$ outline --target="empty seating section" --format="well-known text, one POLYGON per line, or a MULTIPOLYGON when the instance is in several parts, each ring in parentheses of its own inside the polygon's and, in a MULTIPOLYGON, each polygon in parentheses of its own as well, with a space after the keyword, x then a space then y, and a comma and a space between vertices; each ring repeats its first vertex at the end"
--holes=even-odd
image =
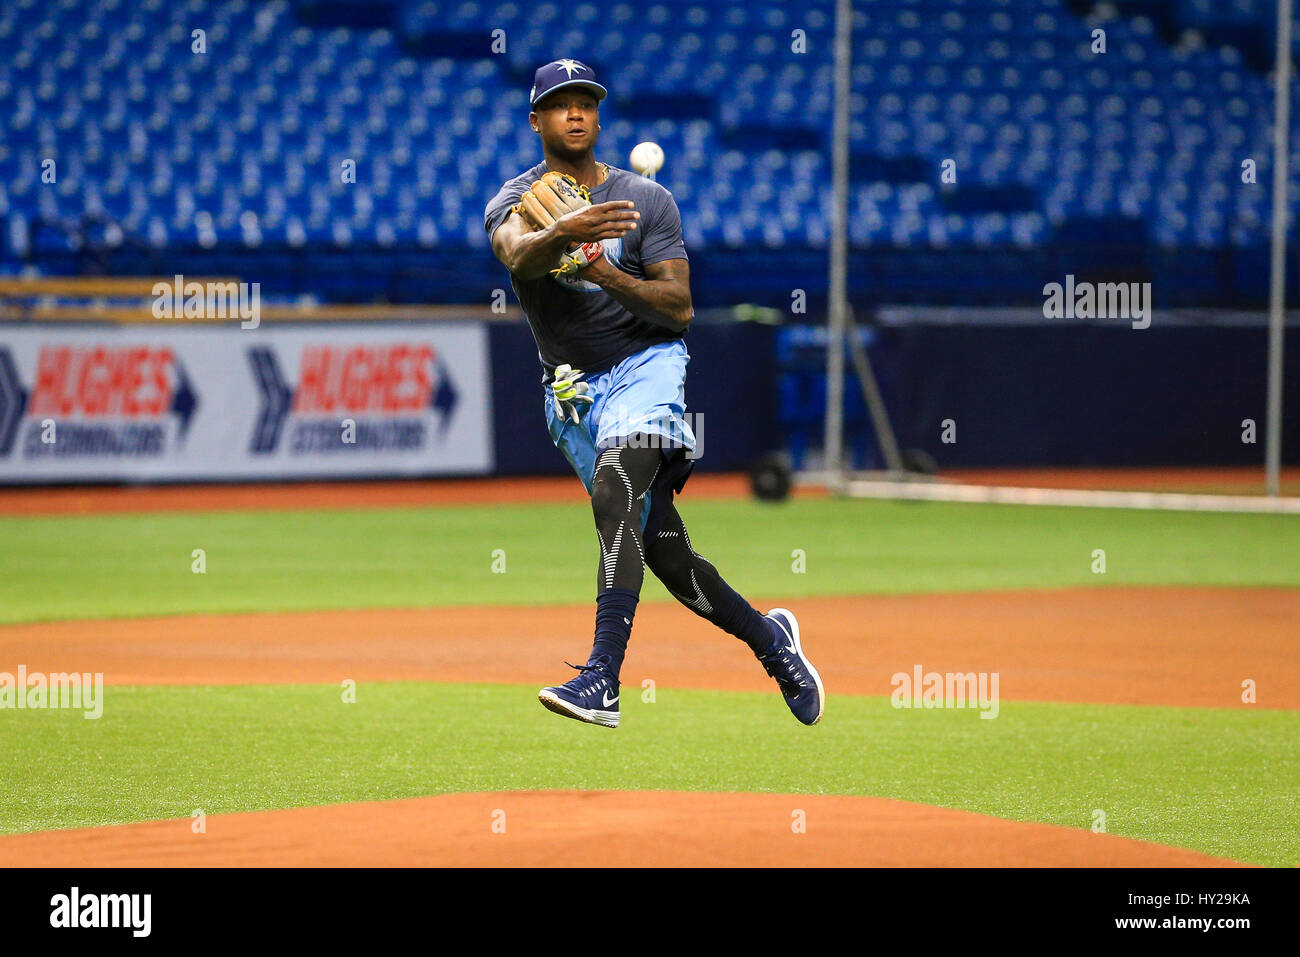
MULTIPOLYGON (((439 255, 486 250, 481 209, 499 184, 539 160, 539 143, 526 124, 528 83, 535 65, 564 54, 601 68, 612 94, 602 110, 601 156, 625 165, 628 149, 643 138, 660 142, 669 158, 661 179, 679 199, 690 248, 706 252, 742 248, 822 250, 829 238, 833 3, 586 2, 494 3, 477 0, 347 3, 10 0, 0 12, 0 237, 5 272, 89 245, 112 251, 400 250, 439 255), (374 27, 338 26, 363 7, 374 27), (56 182, 42 182, 51 159, 56 182)), ((1060 0, 898 0, 855 4, 850 240, 855 250, 1028 250, 1044 247, 1074 220, 1131 221, 1134 238, 1165 250, 1258 247, 1267 235, 1271 100, 1269 74, 1218 35, 1266 30, 1273 6, 1263 0, 1170 0, 1163 2, 1077 9, 1060 0), (1255 161, 1257 185, 1242 184, 1242 161, 1255 161), (1105 54, 1092 51, 1096 27, 1105 29, 1105 54), (940 180, 947 159, 957 183, 940 180)))

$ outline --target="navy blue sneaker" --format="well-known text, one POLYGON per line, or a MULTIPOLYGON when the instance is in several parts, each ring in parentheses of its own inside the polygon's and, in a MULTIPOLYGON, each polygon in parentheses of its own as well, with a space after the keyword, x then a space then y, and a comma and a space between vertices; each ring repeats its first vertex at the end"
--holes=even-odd
POLYGON ((801 646, 799 625, 794 615, 786 609, 774 608, 764 616, 776 624, 782 637, 775 648, 767 654, 757 657, 769 675, 777 681, 787 705, 796 718, 806 725, 815 725, 824 714, 825 694, 820 675, 804 653, 801 646))
POLYGON ((612 728, 618 727, 620 718, 618 703, 620 695, 618 680, 601 666, 576 666, 566 662, 569 666, 578 670, 579 674, 562 686, 542 688, 538 694, 539 701, 548 709, 555 713, 585 722, 612 728))

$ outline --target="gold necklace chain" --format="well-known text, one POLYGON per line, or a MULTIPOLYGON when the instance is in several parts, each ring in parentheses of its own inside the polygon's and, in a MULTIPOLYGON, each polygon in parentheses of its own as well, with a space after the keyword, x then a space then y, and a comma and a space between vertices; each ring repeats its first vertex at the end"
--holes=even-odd
POLYGON ((602 162, 598 162, 598 166, 601 167, 600 175, 598 179, 597 185, 602 185, 608 178, 610 170, 609 165, 602 162))

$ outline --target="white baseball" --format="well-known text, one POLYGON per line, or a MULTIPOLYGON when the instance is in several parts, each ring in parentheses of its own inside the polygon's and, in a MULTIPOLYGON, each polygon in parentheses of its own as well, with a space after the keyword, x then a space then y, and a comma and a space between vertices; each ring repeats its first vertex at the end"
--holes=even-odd
POLYGON ((630 162, 633 169, 643 175, 651 175, 660 170, 664 162, 664 153, 661 147, 656 143, 647 141, 637 144, 630 153, 630 162))

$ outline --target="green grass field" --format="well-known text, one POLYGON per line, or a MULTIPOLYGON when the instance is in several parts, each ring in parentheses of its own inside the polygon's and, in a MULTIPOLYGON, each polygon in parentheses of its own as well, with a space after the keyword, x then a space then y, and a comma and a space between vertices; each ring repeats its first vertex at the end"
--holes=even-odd
POLYGON ((997 721, 982 720, 972 711, 899 712, 879 697, 836 697, 824 725, 811 732, 795 724, 776 695, 660 689, 653 705, 626 694, 623 725, 616 733, 556 719, 537 706, 533 687, 380 682, 359 687, 356 704, 343 704, 339 686, 109 687, 103 718, 89 722, 76 713, 13 712, 13 739, 0 758, 0 777, 22 781, 33 768, 58 768, 35 785, 0 792, 0 821, 7 832, 247 810, 406 797, 445 792, 550 788, 751 791, 877 795, 971 810, 1016 819, 1088 828, 1094 809, 1103 809, 1110 832, 1265 864, 1291 865, 1300 859, 1300 815, 1293 786, 1300 777, 1300 714, 1005 702, 997 721))
MULTIPOLYGON (((201 513, 0 519, 0 622, 185 613, 478 604, 552 604, 590 601, 597 553, 587 509, 579 502, 564 504, 287 512, 201 513), (577 573, 553 559, 556 540, 590 550, 590 562, 577 573), (504 549, 508 574, 491 574, 494 549, 504 549), (190 571, 195 548, 206 552, 206 575, 190 571)), ((748 594, 791 597, 1133 584, 1298 586, 1300 576, 1300 517, 804 499, 779 506, 688 499, 683 508, 694 546, 748 594), (1092 550, 1106 550, 1106 576, 1091 573, 1092 550), (793 550, 806 553, 806 574, 791 575, 793 550)), ((657 581, 649 580, 645 599, 671 601, 657 581)))
MULTIPOLYGON (((337 686, 109 687, 104 717, 94 722, 68 712, 0 711, 0 833, 138 820, 474 790, 557 788, 643 788, 868 794, 1087 829, 1095 809, 1105 810, 1109 832, 1268 865, 1293 866, 1300 860, 1300 713, 1004 702, 998 721, 979 720, 974 711, 895 712, 884 697, 835 696, 819 729, 795 725, 777 696, 661 689, 653 705, 625 696, 623 726, 615 733, 561 720, 538 707, 531 687, 420 683, 363 684, 356 704, 344 705, 337 686)), ((596 549, 585 507, 556 505, 287 512, 162 514, 0 519, 0 620, 7 623, 114 616, 359 607, 583 602, 589 600, 596 549), (576 572, 565 571, 554 559, 552 541, 588 542, 576 572), (491 574, 493 549, 505 549, 508 574, 491 574), (196 547, 206 550, 207 574, 189 570, 196 547)), ((683 505, 695 545, 750 595, 797 596, 1136 584, 1300 586, 1300 517, 803 500, 776 507, 744 502, 689 502, 683 505), (1095 547, 1108 553, 1105 577, 1089 570, 1095 547), (792 550, 806 552, 807 574, 791 575, 792 550)), ((655 582, 646 598, 669 600, 655 582)))

